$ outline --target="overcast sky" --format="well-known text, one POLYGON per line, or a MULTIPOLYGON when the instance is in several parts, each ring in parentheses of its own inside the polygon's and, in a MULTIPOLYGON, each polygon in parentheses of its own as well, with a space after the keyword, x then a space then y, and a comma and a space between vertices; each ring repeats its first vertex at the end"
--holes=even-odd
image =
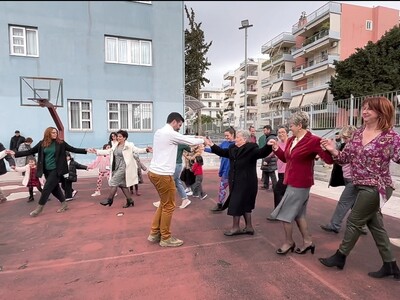
MULTIPOLYGON (((298 20, 303 10, 308 15, 329 2, 325 1, 228 1, 183 1, 188 8, 193 8, 195 15, 195 22, 202 23, 201 27, 204 32, 206 43, 212 41, 212 45, 209 50, 207 56, 212 65, 205 75, 206 78, 210 79, 210 86, 217 87, 221 87, 224 81, 223 76, 226 72, 235 70, 244 61, 245 53, 245 31, 237 29, 241 26, 241 21, 247 19, 253 27, 248 28, 247 53, 247 58, 260 58, 265 57, 261 52, 261 46, 283 32, 291 32, 291 28, 298 20)), ((397 9, 400 9, 400 1, 338 1, 336 2, 346 3, 369 7, 378 6, 384 6, 397 9)), ((185 14, 185 27, 187 23, 187 19, 185 14)))

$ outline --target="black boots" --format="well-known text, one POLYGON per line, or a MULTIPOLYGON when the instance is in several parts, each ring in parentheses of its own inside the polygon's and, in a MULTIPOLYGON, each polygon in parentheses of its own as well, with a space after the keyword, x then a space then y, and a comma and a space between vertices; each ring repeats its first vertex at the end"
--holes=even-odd
POLYGON ((340 269, 343 269, 344 266, 346 261, 346 255, 342 254, 338 249, 335 254, 332 256, 328 258, 319 258, 319 261, 324 265, 328 267, 333 267, 335 266, 340 269))
POLYGON ((127 208, 131 206, 133 207, 134 205, 134 201, 131 199, 126 199, 127 202, 126 205, 123 206, 123 208, 127 208))
POLYGON ((222 212, 223 210, 223 205, 221 203, 217 203, 217 205, 210 210, 213 212, 222 212))
POLYGON ((394 279, 399 280, 400 278, 400 271, 396 263, 396 261, 391 261, 393 262, 384 262, 383 265, 379 271, 375 272, 370 272, 367 274, 371 277, 376 278, 381 278, 393 275, 394 279))
POLYGON ((113 200, 111 199, 107 199, 105 200, 100 202, 101 205, 106 206, 111 206, 113 204, 113 200))

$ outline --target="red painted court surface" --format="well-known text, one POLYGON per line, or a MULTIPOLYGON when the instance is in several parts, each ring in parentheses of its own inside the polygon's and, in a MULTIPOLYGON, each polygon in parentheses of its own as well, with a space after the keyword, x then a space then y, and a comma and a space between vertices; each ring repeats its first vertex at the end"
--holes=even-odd
MULTIPOLYGON (((367 272, 379 270, 382 263, 371 235, 362 236, 348 259, 344 270, 326 268, 318 262, 318 257, 327 257, 335 252, 344 234, 324 233, 318 226, 329 221, 337 201, 315 195, 311 196, 308 211, 309 227, 316 245, 316 254, 299 255, 293 252, 281 257, 274 252, 283 242, 284 235, 281 223, 267 221, 266 217, 273 207, 273 197, 271 192, 259 190, 253 217, 256 232, 254 236, 246 235, 227 237, 222 233, 231 227, 232 218, 225 213, 213 214, 208 210, 215 205, 219 180, 216 170, 205 171, 204 189, 209 196, 204 200, 192 198, 192 204, 184 209, 175 209, 172 222, 172 234, 184 241, 184 245, 177 248, 163 248, 147 241, 154 209, 152 202, 158 200, 158 195, 145 174, 145 183, 140 185, 141 196, 134 196, 135 206, 123 210, 125 201, 120 190, 112 207, 101 206, 98 202, 104 199, 108 191, 105 182, 102 196, 90 197, 94 190, 96 178, 81 178, 73 187, 79 191, 75 200, 69 202, 70 210, 62 214, 55 213, 60 204, 54 199, 47 203, 42 214, 35 218, 28 216, 38 202, 27 203, 25 198, 0 204, 0 299, 216 299, 398 299, 400 294, 400 283, 392 278, 374 279, 367 276, 367 272), (123 216, 116 215, 123 211, 123 216)), ((400 231, 400 219, 385 216, 385 226, 390 236, 398 236, 400 231)), ((301 247, 301 238, 296 227, 294 240, 301 247)), ((400 262, 400 248, 393 248, 396 258, 400 262)), ((6 196, 9 192, 26 191, 25 186, 19 189, 6 191, 6 196)), ((2 186, 19 183, 1 183, 2 186)))

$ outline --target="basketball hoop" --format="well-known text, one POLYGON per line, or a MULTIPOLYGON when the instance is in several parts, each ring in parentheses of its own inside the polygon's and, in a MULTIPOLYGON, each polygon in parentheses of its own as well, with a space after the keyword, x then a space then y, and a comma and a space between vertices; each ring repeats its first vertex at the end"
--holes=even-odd
POLYGON ((27 98, 27 99, 35 102, 41 107, 51 107, 53 106, 49 101, 48 99, 38 98, 27 98))

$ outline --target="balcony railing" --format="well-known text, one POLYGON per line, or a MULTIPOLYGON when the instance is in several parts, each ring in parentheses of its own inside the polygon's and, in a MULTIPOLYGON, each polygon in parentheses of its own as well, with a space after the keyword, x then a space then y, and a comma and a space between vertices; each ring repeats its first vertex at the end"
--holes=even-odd
POLYGON ((303 44, 302 45, 303 47, 312 43, 318 40, 323 38, 324 37, 329 35, 329 29, 325 29, 304 40, 303 44))
POLYGON ((292 70, 293 73, 301 70, 307 68, 325 61, 328 61, 329 55, 339 55, 337 54, 323 54, 308 60, 306 63, 298 65, 293 67, 292 70))
POLYGON ((261 49, 261 53, 264 53, 275 45, 276 45, 281 42, 286 41, 295 43, 295 39, 292 33, 287 32, 283 32, 274 38, 263 45, 261 49))
POLYGON ((330 2, 308 15, 301 19, 292 26, 292 34, 294 34, 301 29, 316 20, 330 12, 337 13, 341 13, 341 4, 339 3, 334 2, 330 2))
MULTIPOLYGON (((248 72, 247 76, 249 76, 247 77, 253 76, 257 77, 258 76, 258 72, 256 71, 252 71, 254 72, 248 72)), ((240 80, 244 79, 245 78, 245 74, 243 74, 240 76, 240 80)))
POLYGON ((263 68, 268 65, 283 58, 284 56, 284 54, 291 54, 290 50, 286 51, 285 51, 278 53, 280 54, 275 55, 268 60, 266 60, 266 61, 262 63, 262 68, 263 68))

